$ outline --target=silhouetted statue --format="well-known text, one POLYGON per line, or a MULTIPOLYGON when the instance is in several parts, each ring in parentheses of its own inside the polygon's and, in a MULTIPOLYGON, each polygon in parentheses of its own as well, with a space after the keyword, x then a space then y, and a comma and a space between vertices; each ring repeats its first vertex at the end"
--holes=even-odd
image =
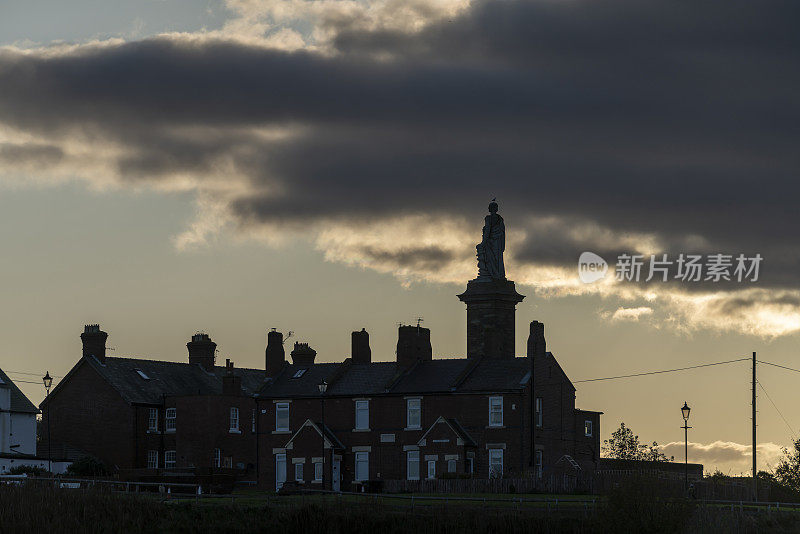
POLYGON ((498 209, 498 204, 493 200, 488 207, 490 214, 485 217, 485 223, 481 243, 476 246, 478 261, 479 274, 478 278, 489 278, 499 280, 506 280, 503 259, 503 255, 505 247, 505 228, 503 218, 497 213, 498 209))

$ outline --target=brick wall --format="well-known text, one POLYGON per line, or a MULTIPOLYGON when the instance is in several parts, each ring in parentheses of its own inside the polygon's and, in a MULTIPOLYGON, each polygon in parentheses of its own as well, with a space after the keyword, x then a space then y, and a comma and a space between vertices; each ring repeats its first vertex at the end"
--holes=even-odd
MULTIPOLYGON (((111 468, 129 468, 134 466, 136 452, 133 428, 135 413, 134 409, 120 397, 116 391, 85 362, 81 362, 74 370, 68 380, 63 380, 57 389, 53 390, 49 399, 43 406, 43 422, 50 416, 50 430, 52 434, 52 448, 54 456, 65 447, 78 450, 98 458, 111 468)), ((47 438, 47 424, 42 425, 45 441, 47 438)))

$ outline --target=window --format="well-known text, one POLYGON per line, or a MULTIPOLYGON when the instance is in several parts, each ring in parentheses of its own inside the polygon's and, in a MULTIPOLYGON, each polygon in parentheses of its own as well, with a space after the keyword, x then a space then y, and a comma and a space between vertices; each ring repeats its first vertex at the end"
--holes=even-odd
POLYGON ((147 469, 158 469, 158 450, 149 450, 147 458, 147 469))
POLYGON ((542 428, 542 397, 537 397, 535 401, 535 415, 536 427, 542 428))
POLYGON ((164 467, 168 469, 176 467, 176 451, 165 451, 164 456, 164 467))
POLYGON ((283 402, 285 403, 276 403, 276 431, 289 431, 289 403, 283 402))
POLYGON ((489 427, 499 427, 503 426, 503 397, 489 397, 489 427))
POLYGON ((296 379, 302 377, 304 373, 308 370, 304 368, 305 369, 300 369, 296 371, 292 377, 292 378, 296 379))
POLYGON ((543 456, 542 450, 535 450, 535 458, 536 478, 542 478, 543 456))
POLYGON ((232 456, 228 456, 224 458, 223 463, 223 468, 230 469, 233 467, 233 460, 232 456))
POLYGON ((369 401, 365 400, 359 400, 355 402, 355 429, 360 430, 369 430, 369 401))
POLYGON ((140 369, 136 369, 137 374, 144 380, 150 380, 149 376, 141 370, 140 369))
POLYGON ((436 477, 436 461, 434 460, 428 460, 427 463, 427 478, 430 479, 435 479, 436 477))
POLYGON ((214 449, 214 454, 212 462, 214 468, 220 468, 221 466, 221 451, 219 448, 215 448, 217 449, 214 449))
POLYGON ((591 437, 593 428, 592 427, 592 421, 590 420, 585 420, 585 425, 584 430, 586 438, 587 437, 591 437))
POLYGON ((421 399, 416 398, 414 399, 407 399, 407 429, 421 429, 421 399))
POLYGON ((490 478, 501 478, 503 473, 503 449, 489 449, 489 474, 490 478))
POLYGON ((230 407, 230 431, 235 431, 233 432, 239 431, 239 409, 236 407, 230 407))
POLYGON ((276 489, 280 489, 286 481, 286 453, 275 454, 276 458, 276 489))
POLYGON ((457 463, 455 459, 451 459, 447 461, 447 471, 450 473, 455 473, 457 469, 457 463))
POLYGON ((419 461, 420 459, 418 450, 411 450, 407 452, 407 480, 419 480, 420 476, 420 468, 419 461))
POLYGON ((295 465, 294 463, 295 473, 295 480, 298 481, 303 481, 303 465, 305 464, 300 463, 296 463, 295 465))
POLYGON ((252 409, 251 416, 251 431, 254 435, 256 432, 256 409, 252 409))
POLYGON ((167 408, 165 412, 165 431, 176 431, 176 408, 167 408))
POLYGON ((323 471, 323 463, 321 462, 314 462, 314 480, 320 482, 318 481, 322 481, 323 471))
POLYGON ((355 481, 364 481, 368 480, 369 476, 369 452, 355 452, 355 481))
POLYGON ((474 472, 474 458, 470 456, 466 458, 466 460, 465 469, 467 474, 473 474, 474 472))
POLYGON ((149 408, 148 427, 148 431, 158 431, 158 408, 149 408))

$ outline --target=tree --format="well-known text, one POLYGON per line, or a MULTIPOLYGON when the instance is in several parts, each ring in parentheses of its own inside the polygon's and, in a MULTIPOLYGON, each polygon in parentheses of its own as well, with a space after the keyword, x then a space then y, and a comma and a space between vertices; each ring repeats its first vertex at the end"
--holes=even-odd
POLYGON ((90 456, 85 456, 69 465, 67 469, 67 474, 71 476, 90 477, 104 476, 110 474, 110 472, 102 462, 95 458, 90 456))
POLYGON ((625 460, 652 461, 661 462, 672 461, 674 457, 668 457, 660 452, 658 443, 653 440, 652 445, 640 443, 638 436, 633 433, 631 429, 622 422, 619 428, 613 432, 610 439, 604 440, 602 450, 606 457, 625 460))
POLYGON ((800 491, 800 439, 794 441, 792 451, 785 448, 782 449, 783 455, 774 472, 774 478, 783 486, 791 489, 795 491, 800 491))

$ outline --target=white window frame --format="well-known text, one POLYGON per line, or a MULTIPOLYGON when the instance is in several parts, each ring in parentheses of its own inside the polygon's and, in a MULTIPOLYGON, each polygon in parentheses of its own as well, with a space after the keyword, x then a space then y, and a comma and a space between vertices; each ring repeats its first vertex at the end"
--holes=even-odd
POLYGON ((585 437, 592 437, 593 433, 593 421, 591 420, 585 420, 584 429, 584 433, 585 437))
POLYGON ((535 400, 535 420, 537 428, 543 428, 543 398, 538 396, 535 400))
POLYGON ((355 453, 355 481, 364 481, 369 480, 369 452, 364 451, 360 451, 355 453))
POLYGON ((357 430, 369 430, 369 400, 355 400, 355 423, 354 428, 357 430))
POLYGON ((164 469, 176 468, 176 460, 177 458, 175 450, 164 451, 164 469))
POLYGON ((176 432, 176 408, 167 408, 165 411, 165 432, 176 432))
POLYGON ((406 429, 411 430, 417 430, 421 429, 422 417, 422 398, 406 398, 407 406, 407 422, 406 429), (412 414, 416 414, 416 422, 411 421, 413 420, 412 414))
POLYGON ((275 455, 276 469, 275 468, 276 483, 276 489, 280 489, 286 481, 287 471, 287 458, 285 453, 279 453, 275 455), (283 469, 283 474, 281 471, 281 465, 283 469), (283 480, 281 480, 281 474, 283 475, 283 480))
POLYGON ((426 476, 427 479, 435 479, 436 477, 436 460, 427 460, 426 463, 427 463, 426 476))
POLYGON ((535 451, 535 472, 537 478, 542 478, 543 468, 543 452, 540 448, 535 451))
POLYGON ((229 421, 230 425, 229 432, 239 432, 239 407, 230 407, 230 412, 229 421))
POLYGON ((147 469, 158 469, 158 450, 148 450, 147 463, 147 469))
POLYGON ((213 467, 218 468, 220 468, 222 464, 221 451, 221 449, 217 448, 214 449, 214 454, 212 462, 213 462, 213 467))
POLYGON ((299 482, 303 482, 304 481, 304 477, 303 468, 304 464, 302 463, 295 463, 294 466, 294 472, 295 470, 294 476, 295 481, 299 482))
POLYGON ((503 465, 503 449, 489 449, 489 477, 491 478, 493 475, 498 478, 502 478, 504 466, 503 465), (496 470, 493 470, 493 466, 497 465, 496 461, 499 457, 499 474, 496 470))
MULTIPOLYGON (((503 396, 493 396, 489 398, 489 427, 503 427, 503 396), (499 422, 498 420, 493 420, 493 417, 499 415, 499 422)), ((498 418, 494 417, 494 419, 498 418)))
POLYGON ((313 463, 314 469, 314 481, 316 482, 320 482, 322 481, 323 469, 323 462, 319 461, 321 462, 315 462, 313 463))
POLYGON ((407 480, 420 480, 420 450, 408 450, 407 453, 407 480))
POLYGON ((449 459, 448 461, 447 459, 447 472, 450 473, 456 473, 457 471, 457 460, 453 459, 449 459))
POLYGON ((226 456, 225 458, 224 456, 222 467, 228 469, 232 469, 233 467, 233 457, 231 456, 226 456))
POLYGON ((467 474, 473 474, 474 472, 474 458, 472 457, 467 457, 466 459, 465 470, 467 474))
POLYGON ((148 416, 148 431, 157 432, 158 430, 158 408, 150 408, 148 416))
POLYGON ((289 421, 290 421, 290 402, 280 402, 275 404, 276 408, 276 420, 275 425, 276 431, 288 432, 290 429, 289 421), (281 425, 281 412, 285 412, 285 425, 281 425))

